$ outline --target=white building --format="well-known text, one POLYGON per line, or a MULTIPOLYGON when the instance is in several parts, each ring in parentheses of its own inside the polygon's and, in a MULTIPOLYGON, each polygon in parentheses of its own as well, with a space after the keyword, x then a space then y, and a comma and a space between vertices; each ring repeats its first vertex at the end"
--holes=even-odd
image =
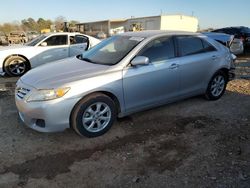
POLYGON ((175 30, 184 31, 197 32, 198 28, 198 20, 197 18, 192 16, 178 15, 161 15, 157 16, 146 17, 136 18, 132 18, 127 20, 126 30, 175 30))

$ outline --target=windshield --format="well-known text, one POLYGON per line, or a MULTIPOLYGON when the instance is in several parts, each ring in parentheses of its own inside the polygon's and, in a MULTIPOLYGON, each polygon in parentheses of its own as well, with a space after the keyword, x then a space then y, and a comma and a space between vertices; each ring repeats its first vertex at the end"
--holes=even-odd
POLYGON ((34 46, 47 37, 46 35, 41 35, 35 38, 29 42, 28 42, 24 45, 29 46, 34 46))
POLYGON ((89 62, 94 63, 106 65, 112 65, 116 64, 120 61, 136 46, 144 39, 142 38, 138 37, 122 36, 117 35, 119 36, 114 36, 107 39, 97 45, 88 51, 82 54, 81 59, 89 62))

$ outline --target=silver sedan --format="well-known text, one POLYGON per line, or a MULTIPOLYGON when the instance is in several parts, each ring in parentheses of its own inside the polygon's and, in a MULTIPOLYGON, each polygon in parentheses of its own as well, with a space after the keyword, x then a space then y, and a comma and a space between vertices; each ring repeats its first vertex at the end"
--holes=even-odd
POLYGON ((99 136, 107 132, 111 127, 116 118, 126 116, 132 113, 140 111, 189 97, 202 94, 209 100, 217 100, 223 95, 228 81, 234 77, 233 64, 234 58, 227 48, 212 39, 200 34, 181 32, 153 31, 146 31, 142 32, 126 33, 114 36, 103 41, 96 46, 81 55, 75 57, 62 60, 33 69, 19 79, 17 83, 15 98, 20 117, 26 125, 38 131, 45 132, 61 131, 67 128, 72 128, 80 135, 91 137, 99 136))

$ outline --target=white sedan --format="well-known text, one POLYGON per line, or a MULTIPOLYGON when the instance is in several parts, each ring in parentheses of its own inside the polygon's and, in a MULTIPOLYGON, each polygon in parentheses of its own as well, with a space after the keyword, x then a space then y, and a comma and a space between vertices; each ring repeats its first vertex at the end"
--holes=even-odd
POLYGON ((100 42, 100 40, 90 36, 78 33, 69 33, 64 32, 60 33, 55 33, 43 34, 31 41, 23 45, 11 46, 0 48, 0 75, 5 73, 11 76, 20 76, 32 68, 36 67, 43 64, 54 61, 77 55, 82 54, 83 51, 87 50, 100 42))

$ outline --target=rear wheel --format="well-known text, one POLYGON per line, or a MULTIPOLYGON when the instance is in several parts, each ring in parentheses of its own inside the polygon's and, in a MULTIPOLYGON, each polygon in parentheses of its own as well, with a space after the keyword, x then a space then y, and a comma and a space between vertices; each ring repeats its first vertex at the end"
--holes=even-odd
POLYGON ((95 94, 83 99, 77 104, 72 113, 71 122, 73 128, 76 132, 77 133, 82 136, 92 137, 96 137, 101 135, 107 132, 111 127, 116 117, 116 109, 114 101, 109 97, 103 94, 99 93, 95 94))
POLYGON ((228 80, 226 74, 224 72, 220 71, 214 75, 210 81, 208 86, 207 89, 205 96, 208 100, 216 100, 218 99, 224 94, 228 80))
POLYGON ((22 75, 29 70, 29 64, 26 59, 20 56, 12 56, 10 57, 6 60, 4 64, 4 68, 6 72, 9 76, 20 76, 22 75))

